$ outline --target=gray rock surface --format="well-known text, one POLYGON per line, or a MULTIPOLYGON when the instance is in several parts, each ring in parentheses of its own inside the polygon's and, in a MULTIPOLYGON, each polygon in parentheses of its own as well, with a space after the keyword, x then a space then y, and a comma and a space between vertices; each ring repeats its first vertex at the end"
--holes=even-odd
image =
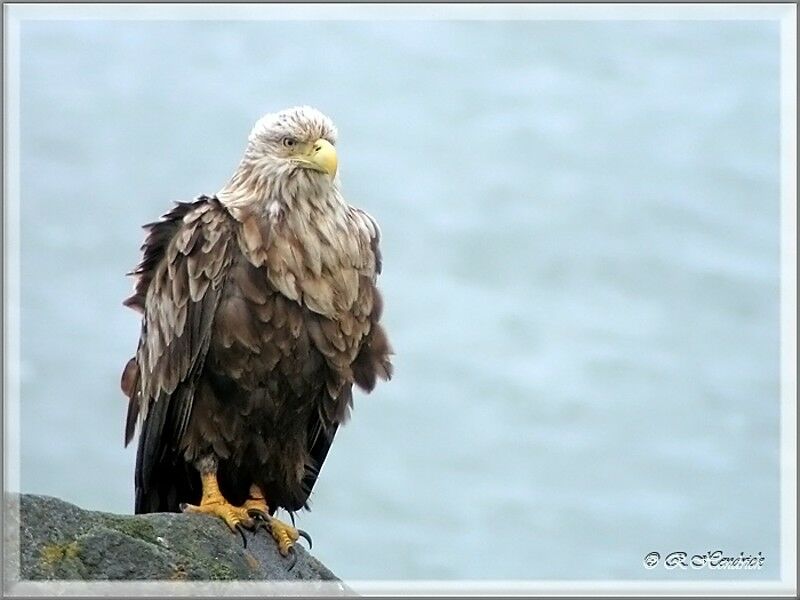
POLYGON ((20 580, 157 580, 180 581, 234 580, 307 581, 338 581, 337 577, 301 546, 296 545, 297 561, 293 569, 289 570, 290 561, 279 554, 275 543, 262 528, 258 533, 247 533, 247 549, 243 545, 240 535, 232 533, 221 520, 209 516, 166 513, 143 515, 121 515, 85 510, 54 497, 22 494, 15 499, 19 504, 20 580))

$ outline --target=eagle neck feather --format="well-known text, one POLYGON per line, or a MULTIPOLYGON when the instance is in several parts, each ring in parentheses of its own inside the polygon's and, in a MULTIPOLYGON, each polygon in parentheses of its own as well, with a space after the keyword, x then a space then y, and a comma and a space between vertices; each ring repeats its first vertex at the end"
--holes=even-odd
POLYGON ((255 159, 246 155, 239 167, 227 184, 216 195, 224 205, 238 218, 237 214, 243 210, 248 214, 260 211, 264 217, 274 220, 280 212, 307 211, 314 208, 325 211, 330 210, 334 212, 330 217, 339 217, 348 209, 339 191, 338 177, 331 183, 318 174, 287 163, 277 164, 267 159, 255 159))
POLYGON ((337 319, 350 310, 358 295, 358 276, 352 266, 360 263, 357 223, 338 189, 338 179, 330 183, 315 173, 293 167, 280 166, 270 170, 261 165, 243 161, 243 165, 218 195, 221 202, 242 225, 239 246, 254 266, 267 266, 267 275, 271 283, 285 296, 328 318, 337 319))

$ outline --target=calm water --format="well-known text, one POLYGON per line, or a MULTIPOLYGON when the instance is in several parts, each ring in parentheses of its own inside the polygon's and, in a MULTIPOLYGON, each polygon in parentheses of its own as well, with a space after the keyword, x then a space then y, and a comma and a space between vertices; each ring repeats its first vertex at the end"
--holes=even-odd
POLYGON ((122 448, 125 402, 118 386, 120 370, 137 345, 138 315, 120 305, 132 283, 123 274, 137 263, 143 225, 176 201, 219 190, 239 160, 250 126, 262 113, 305 102, 331 114, 340 129, 340 167, 347 199, 371 212, 383 226, 385 317, 396 351, 396 378, 369 397, 357 396, 353 420, 338 436, 315 491, 313 511, 298 518, 315 537, 315 554, 345 579, 496 579, 665 578, 665 572, 641 567, 647 551, 764 553, 762 572, 672 572, 673 578, 778 577, 779 407, 779 31, 769 22, 80 22, 26 22, 22 34, 22 490, 57 495, 93 510, 132 511, 134 448, 122 448))

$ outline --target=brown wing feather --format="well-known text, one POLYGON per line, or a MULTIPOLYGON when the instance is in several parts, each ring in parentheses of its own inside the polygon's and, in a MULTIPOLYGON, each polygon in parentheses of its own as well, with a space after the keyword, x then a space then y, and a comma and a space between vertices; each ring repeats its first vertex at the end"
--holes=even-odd
POLYGON ((158 222, 148 226, 149 232, 143 247, 143 259, 134 274, 138 276, 134 292, 125 304, 144 313, 138 349, 133 364, 127 365, 123 377, 123 389, 130 397, 126 434, 126 445, 132 437, 137 420, 142 422, 136 468, 137 512, 165 509, 165 498, 174 488, 174 469, 181 465, 178 445, 191 413, 195 385, 208 348, 214 316, 231 256, 230 249, 230 220, 225 210, 216 199, 201 197, 197 202, 179 204, 158 222))
POLYGON ((380 321, 383 308, 382 298, 376 286, 377 276, 381 271, 380 230, 372 217, 357 208, 352 210, 360 222, 361 261, 357 299, 350 314, 343 316, 337 323, 312 313, 307 320, 310 338, 329 363, 328 381, 319 400, 319 410, 313 413, 308 426, 309 452, 310 460, 302 483, 303 495, 297 505, 287 509, 298 510, 302 507, 308 508, 308 500, 339 426, 347 420, 352 403, 352 382, 368 393, 372 391, 378 379, 390 380, 393 371, 390 356, 393 352, 380 321), (355 349, 348 344, 349 340, 357 340, 355 349), (367 331, 362 337, 355 335, 357 331, 367 331))
MULTIPOLYGON (((307 300, 324 282, 312 268, 308 282, 298 273, 298 288, 291 279, 268 283, 269 251, 276 239, 264 222, 244 213, 236 225, 215 199, 202 198, 196 203, 179 205, 158 223, 150 225, 135 291, 126 304, 144 313, 139 349, 123 373, 122 386, 130 400, 125 443, 131 439, 139 414, 143 423, 137 458, 137 512, 177 509, 177 501, 197 494, 196 472, 190 472, 177 449, 195 402, 195 391, 202 396, 200 372, 210 377, 205 358, 213 332, 212 361, 224 360, 223 373, 242 390, 251 389, 253 375, 280 368, 295 396, 317 390, 307 399, 316 403, 306 426, 307 461, 299 492, 286 490, 284 508, 298 511, 308 500, 339 425, 346 421, 352 402, 352 383, 370 392, 378 378, 391 378, 391 349, 380 322, 382 302, 375 284, 381 265, 378 227, 369 215, 356 209, 350 213, 358 233, 346 243, 359 249, 329 273, 342 295, 332 296, 338 305, 351 307, 330 317, 319 313, 307 300), (301 288, 305 297, 283 296, 284 288, 294 293, 301 288), (248 259, 249 265, 234 257, 237 250, 248 259), (298 310, 295 300, 307 305, 309 310, 298 310), (285 354, 291 347, 297 356, 285 354)), ((232 421, 227 427, 220 435, 230 437, 234 429, 232 421)), ((327 288, 318 293, 324 301, 327 288)))

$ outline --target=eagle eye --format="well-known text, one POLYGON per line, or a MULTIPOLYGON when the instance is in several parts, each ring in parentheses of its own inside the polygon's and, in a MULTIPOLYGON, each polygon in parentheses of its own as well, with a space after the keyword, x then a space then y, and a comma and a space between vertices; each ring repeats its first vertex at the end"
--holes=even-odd
POLYGON ((283 146, 287 148, 291 148, 295 146, 296 142, 295 138, 289 137, 287 136, 282 139, 283 146))

